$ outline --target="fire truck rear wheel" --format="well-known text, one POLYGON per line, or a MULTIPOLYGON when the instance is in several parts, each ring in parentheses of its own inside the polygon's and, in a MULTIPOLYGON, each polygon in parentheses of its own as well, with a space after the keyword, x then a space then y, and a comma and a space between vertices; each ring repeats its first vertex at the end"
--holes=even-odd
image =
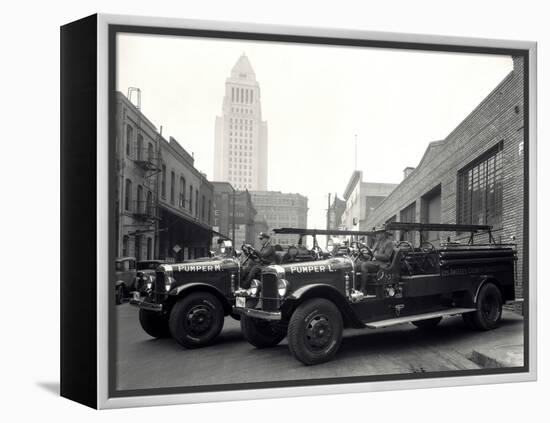
POLYGON ((172 337, 181 345, 187 348, 196 348, 208 345, 217 337, 223 327, 225 314, 221 302, 213 295, 207 292, 194 292, 178 300, 171 310, 169 320, 169 327, 172 337))
POLYGON ((343 320, 340 312, 334 303, 329 300, 322 298, 314 298, 306 301, 297 307, 290 320, 288 328, 288 338, 289 348, 292 353, 298 360, 307 365, 319 364, 331 360, 337 352, 341 343, 343 331, 343 320))
POLYGON ((170 337, 170 333, 168 325, 168 321, 167 317, 163 314, 159 312, 149 311, 151 310, 139 309, 139 321, 142 328, 146 333, 152 337, 157 338, 165 338, 170 337))
POLYGON ((276 323, 264 320, 256 319, 242 315, 240 322, 242 333, 245 339, 251 344, 258 348, 266 348, 275 346, 281 342, 286 335, 286 330, 276 323))
POLYGON ((494 329, 499 325, 502 314, 502 295, 499 288, 494 284, 489 282, 482 286, 478 294, 476 305, 477 310, 471 313, 472 321, 477 329, 484 331, 494 329))

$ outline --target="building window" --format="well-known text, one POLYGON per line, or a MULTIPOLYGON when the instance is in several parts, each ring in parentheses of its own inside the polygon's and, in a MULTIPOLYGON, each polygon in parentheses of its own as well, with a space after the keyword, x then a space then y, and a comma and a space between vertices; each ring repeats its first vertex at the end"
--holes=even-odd
POLYGON ((166 165, 163 164, 162 167, 161 186, 161 194, 162 198, 166 198, 166 165))
POLYGON ((148 156, 147 158, 150 163, 152 163, 154 158, 154 148, 152 143, 149 143, 148 146, 148 156))
POLYGON ((137 261, 140 261, 141 259, 141 248, 142 236, 140 235, 136 235, 135 238, 135 253, 134 255, 137 261))
POLYGON ((199 217, 199 193, 198 189, 196 189, 195 194, 195 216, 199 217))
POLYGON ((128 179, 126 179, 125 186, 125 195, 124 208, 126 211, 130 211, 130 205, 132 196, 131 194, 132 186, 132 182, 128 179))
POLYGON ((180 177, 180 191, 179 206, 180 208, 184 208, 185 206, 185 193, 186 183, 184 178, 182 177, 180 177))
POLYGON ((208 222, 210 225, 211 219, 211 200, 208 200, 208 222))
POLYGON ((135 211, 139 213, 141 213, 144 211, 143 208, 144 204, 143 199, 143 189, 142 185, 138 185, 137 188, 137 199, 135 211))
POLYGON ((143 146, 143 136, 140 134, 138 134, 137 139, 137 152, 136 156, 138 161, 142 160, 143 146))
POLYGON ((192 213, 193 209, 193 187, 194 186, 190 185, 189 190, 189 212, 192 213))
POLYGON ((146 210, 146 214, 150 216, 154 216, 155 214, 153 208, 152 192, 150 190, 147 195, 147 200, 146 205, 147 209, 146 210))
POLYGON ((462 170, 458 171, 457 220, 459 224, 486 224, 495 226, 500 224, 502 219, 502 167, 503 141, 462 170))
POLYGON ((147 238, 147 250, 146 254, 147 256, 147 260, 152 260, 152 240, 151 238, 147 238))
POLYGON ((202 195, 201 200, 201 219, 204 220, 205 218, 205 197, 206 196, 202 195))
POLYGON ((125 235, 124 237, 123 235, 122 251, 122 255, 123 257, 127 257, 129 254, 129 250, 128 252, 129 246, 129 236, 125 235))
POLYGON ((129 156, 131 155, 131 145, 133 137, 133 127, 129 125, 127 125, 126 130, 126 155, 129 156))
POLYGON ((173 204, 174 204, 175 200, 175 175, 174 171, 171 171, 171 177, 170 196, 170 203, 173 204))
MULTIPOLYGON (((416 221, 416 203, 412 203, 412 204, 408 206, 400 212, 400 222, 413 223, 416 221)), ((406 232, 402 232, 400 235, 400 239, 401 241, 405 240, 410 242, 414 242, 414 233, 410 231, 406 232)))

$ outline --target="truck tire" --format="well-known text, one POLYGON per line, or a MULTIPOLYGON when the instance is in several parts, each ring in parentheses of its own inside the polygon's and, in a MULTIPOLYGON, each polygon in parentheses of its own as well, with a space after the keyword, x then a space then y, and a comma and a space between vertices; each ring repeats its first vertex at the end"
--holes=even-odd
POLYGON ((208 345, 214 340, 223 328, 225 314, 222 304, 215 296, 207 292, 194 292, 178 300, 171 310, 169 320, 169 329, 172 336, 178 343, 186 348, 196 348, 208 345))
POLYGON ((442 319, 442 317, 437 317, 433 318, 421 320, 410 322, 419 329, 428 331, 431 330, 435 329, 442 319))
POLYGON ((139 321, 142 328, 147 334, 154 338, 165 338, 170 337, 170 333, 168 325, 168 318, 162 313, 143 309, 139 309, 139 321))
POLYGON ((498 326, 502 315, 502 295, 499 288, 495 284, 488 282, 480 288, 476 304, 476 311, 472 312, 471 315, 472 322, 476 329, 483 331, 491 330, 498 326))
POLYGON ((289 348, 292 353, 298 360, 307 365, 312 365, 322 363, 331 360, 339 349, 341 343, 343 331, 343 322, 341 313, 333 302, 323 298, 314 298, 306 301, 297 307, 291 317, 288 328, 288 340, 289 348))
POLYGON ((266 348, 275 346, 281 342, 286 335, 286 331, 279 324, 264 320, 243 316, 242 315, 240 322, 242 333, 245 339, 251 344, 258 348, 266 348))

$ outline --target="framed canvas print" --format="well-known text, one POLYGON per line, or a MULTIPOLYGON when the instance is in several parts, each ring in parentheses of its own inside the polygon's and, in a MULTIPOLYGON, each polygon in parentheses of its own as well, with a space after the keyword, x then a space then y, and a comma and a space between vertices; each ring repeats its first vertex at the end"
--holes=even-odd
POLYGON ((107 15, 100 13, 61 27, 61 395, 92 407, 103 408, 523 381, 536 379, 536 207, 536 43, 527 42, 107 15))

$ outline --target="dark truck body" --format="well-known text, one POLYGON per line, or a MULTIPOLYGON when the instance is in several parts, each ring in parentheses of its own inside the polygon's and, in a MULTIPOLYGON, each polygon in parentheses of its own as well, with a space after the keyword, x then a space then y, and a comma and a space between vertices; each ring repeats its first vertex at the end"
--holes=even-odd
MULTIPOLYGON (((136 295, 129 303, 140 308, 139 318, 142 328, 150 335, 157 338, 172 337, 185 347, 192 348, 207 345, 217 336, 223 327, 224 317, 232 313, 232 306, 235 291, 239 288, 242 270, 239 258, 233 256, 198 259, 175 264, 163 264, 158 267, 151 288, 144 297, 136 295)), ((238 315, 232 315, 239 320, 238 315)))
MULTIPOLYGON (((237 257, 231 249, 232 254, 223 254, 215 257, 192 260, 174 264, 163 264, 158 267, 150 289, 144 297, 136 293, 134 298, 130 300, 131 304, 140 308, 140 322, 143 329, 150 335, 157 338, 171 336, 184 346, 190 348, 205 346, 212 342, 223 328, 225 316, 230 315, 239 321, 240 315, 232 312, 236 293, 242 290, 241 285, 246 275, 243 260, 246 256, 237 257)), ((314 260, 316 254, 306 251, 301 245, 289 253, 276 245, 276 262, 314 260)))
MULTIPOLYGON (((236 299, 235 311, 251 319, 270 321, 281 327, 290 327, 296 310, 309 301, 320 299, 327 300, 336 307, 341 317, 343 327, 366 328, 379 328, 413 321, 420 326, 438 323, 442 316, 463 314, 472 327, 476 325, 471 321, 480 307, 479 301, 480 291, 485 298, 488 288, 482 289, 484 285, 492 284, 490 295, 502 303, 515 300, 515 271, 516 253, 514 245, 492 243, 481 245, 473 244, 473 234, 488 230, 491 241, 490 227, 466 225, 416 224, 402 224, 387 224, 384 230, 407 230, 472 231, 469 244, 448 243, 438 248, 412 248, 404 243, 399 247, 395 247, 389 263, 381 267, 376 275, 370 275, 360 292, 361 273, 360 260, 351 255, 345 254, 314 262, 308 262, 266 267, 262 273, 259 293, 256 297, 239 294, 236 299), (277 290, 284 285, 288 286, 283 296, 277 290)), ((322 358, 311 360, 305 358, 304 363, 309 364, 326 361, 322 358)), ((495 318, 500 320, 500 308, 495 318)), ((291 339, 289 335, 289 345, 292 351, 291 339)))
POLYGON ((152 290, 144 300, 140 302, 134 300, 130 301, 135 305, 155 311, 166 310, 170 308, 180 295, 198 290, 203 290, 210 292, 218 298, 224 307, 228 315, 231 310, 231 300, 240 280, 241 267, 238 258, 210 258, 202 260, 196 260, 174 264, 163 264, 157 268, 152 290), (169 289, 165 288, 169 284, 169 289))

